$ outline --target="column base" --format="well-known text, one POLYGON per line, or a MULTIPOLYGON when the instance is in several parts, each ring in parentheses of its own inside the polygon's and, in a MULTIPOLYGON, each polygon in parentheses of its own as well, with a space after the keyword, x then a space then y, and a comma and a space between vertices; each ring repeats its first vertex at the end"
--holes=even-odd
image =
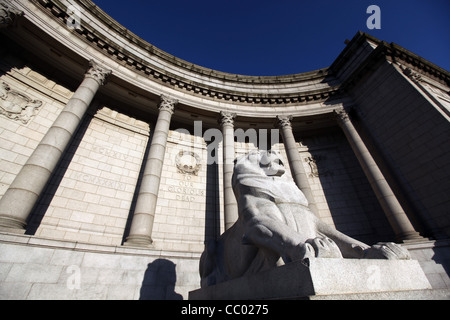
POLYGON ((411 231, 413 232, 408 232, 399 234, 395 237, 397 242, 402 243, 407 243, 411 242, 428 240, 428 239, 423 237, 418 233, 420 232, 411 231))
POLYGON ((0 216, 0 231, 18 234, 23 234, 26 232, 25 228, 27 224, 23 221, 19 219, 13 217, 5 216, 0 216))
POLYGON ((153 241, 150 236, 136 235, 130 235, 123 244, 124 246, 135 247, 142 247, 151 248, 153 247, 152 242, 153 244, 153 241))

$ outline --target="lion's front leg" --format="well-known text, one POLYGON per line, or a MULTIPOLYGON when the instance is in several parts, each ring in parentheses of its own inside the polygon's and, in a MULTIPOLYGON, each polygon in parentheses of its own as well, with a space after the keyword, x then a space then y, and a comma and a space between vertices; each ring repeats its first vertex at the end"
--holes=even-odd
POLYGON ((401 245, 391 242, 381 242, 383 243, 378 243, 365 250, 364 251, 364 258, 371 259, 378 259, 399 260, 407 260, 412 259, 407 249, 401 247, 401 245))
POLYGON ((286 224, 277 206, 271 203, 267 203, 256 207, 251 207, 243 212, 243 218, 245 226, 245 232, 243 242, 245 244, 251 244, 256 246, 273 252, 283 259, 285 263, 298 260, 302 260, 310 257, 314 257, 314 250, 310 243, 305 243, 309 236, 300 234, 291 227, 286 224))

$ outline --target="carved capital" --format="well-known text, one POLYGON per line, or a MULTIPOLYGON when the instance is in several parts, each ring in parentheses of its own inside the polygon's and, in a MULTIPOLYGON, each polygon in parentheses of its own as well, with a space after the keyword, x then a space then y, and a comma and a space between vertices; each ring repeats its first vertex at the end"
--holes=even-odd
POLYGON ((158 108, 160 111, 164 110, 169 112, 172 114, 174 113, 175 107, 178 103, 178 100, 177 100, 165 95, 161 95, 160 98, 160 102, 158 106, 158 108))
POLYGON ((23 16, 24 12, 18 9, 13 5, 12 5, 11 1, 5 0, 0 0, 0 29, 9 26, 13 24, 16 17, 23 16))
POLYGON ((86 78, 90 78, 96 80, 100 85, 104 85, 106 82, 107 77, 112 73, 112 71, 103 67, 98 64, 93 60, 90 60, 89 64, 90 66, 85 75, 86 78))
POLYGON ((221 111, 220 113, 220 117, 219 122, 222 126, 226 126, 226 125, 230 126, 234 126, 234 118, 236 117, 236 113, 227 112, 221 111))
POLYGON ((343 123, 349 121, 350 121, 348 113, 343 109, 335 109, 333 112, 335 116, 339 123, 343 123))
POLYGON ((286 128, 292 128, 291 123, 291 122, 293 118, 290 114, 289 116, 277 116, 276 126, 281 129, 286 128))

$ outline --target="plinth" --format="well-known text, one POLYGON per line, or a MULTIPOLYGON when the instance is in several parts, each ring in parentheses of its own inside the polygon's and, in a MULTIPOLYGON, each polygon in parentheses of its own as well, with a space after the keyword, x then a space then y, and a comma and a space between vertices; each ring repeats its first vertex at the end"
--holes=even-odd
POLYGON ((392 297, 392 293, 401 293, 403 298, 407 298, 409 292, 414 293, 415 298, 423 290, 430 290, 431 286, 419 264, 416 260, 387 260, 365 259, 346 259, 317 258, 308 260, 294 262, 252 275, 245 276, 215 285, 189 292, 189 300, 243 300, 266 299, 287 299, 330 298, 343 296, 367 298, 374 297, 392 297))

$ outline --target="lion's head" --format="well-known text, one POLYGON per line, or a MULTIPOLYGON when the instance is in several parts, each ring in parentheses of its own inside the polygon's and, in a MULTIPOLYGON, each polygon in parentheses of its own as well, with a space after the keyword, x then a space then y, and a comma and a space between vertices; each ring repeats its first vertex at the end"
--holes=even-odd
POLYGON ((236 177, 240 174, 252 174, 270 176, 274 176, 281 177, 286 173, 286 169, 279 153, 275 151, 265 151, 254 150, 242 156, 237 158, 235 162, 234 173, 236 177))
POLYGON ((234 192, 237 198, 244 194, 253 193, 262 196, 263 194, 275 199, 291 199, 306 205, 307 203, 306 199, 302 193, 295 184, 291 176, 285 166, 281 155, 275 151, 264 151, 254 150, 236 159, 234 169, 232 181, 234 192))

